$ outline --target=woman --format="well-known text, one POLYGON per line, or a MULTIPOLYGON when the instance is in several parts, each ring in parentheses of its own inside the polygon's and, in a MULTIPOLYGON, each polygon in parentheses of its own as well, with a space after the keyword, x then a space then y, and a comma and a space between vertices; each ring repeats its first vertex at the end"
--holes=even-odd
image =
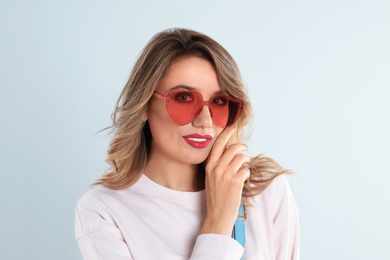
POLYGON ((298 212, 286 178, 282 174, 287 172, 270 158, 260 157, 250 158, 244 153, 247 147, 243 142, 243 128, 251 119, 251 106, 236 63, 223 47, 205 35, 187 29, 174 29, 159 33, 148 43, 135 64, 130 77, 120 96, 113 114, 113 135, 106 160, 110 165, 108 171, 95 183, 96 187, 88 192, 79 200, 76 210, 76 238, 84 259, 147 259, 299 259, 298 212), (232 231, 238 232, 237 219, 240 204, 244 205, 242 233, 240 238, 232 239, 232 231))

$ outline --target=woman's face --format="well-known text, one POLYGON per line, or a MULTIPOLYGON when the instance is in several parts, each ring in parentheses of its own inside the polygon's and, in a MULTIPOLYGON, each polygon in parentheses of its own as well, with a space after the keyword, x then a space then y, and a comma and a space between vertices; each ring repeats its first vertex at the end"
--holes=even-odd
MULTIPOLYGON (((174 161, 191 164, 198 164, 204 161, 207 157, 216 139, 223 129, 215 124, 210 116, 209 107, 205 106, 199 115, 191 122, 185 125, 178 125, 171 119, 167 111, 165 101, 154 97, 149 102, 147 118, 148 117, 151 133, 153 138, 151 152, 153 156, 161 156, 170 161, 174 161), (203 139, 210 139, 206 141, 203 139)), ((158 92, 165 96, 174 88, 178 86, 187 86, 201 93, 204 100, 208 100, 221 90, 215 69, 210 62, 202 58, 196 57, 180 58, 172 64, 156 90, 158 92)))

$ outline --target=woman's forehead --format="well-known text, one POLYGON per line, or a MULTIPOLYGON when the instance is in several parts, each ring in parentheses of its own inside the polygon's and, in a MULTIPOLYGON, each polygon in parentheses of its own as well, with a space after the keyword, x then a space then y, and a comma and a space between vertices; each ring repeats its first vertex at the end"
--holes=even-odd
POLYGON ((183 86, 188 89, 197 91, 206 94, 210 94, 220 92, 221 88, 219 84, 218 77, 215 69, 212 63, 207 60, 206 59, 194 56, 195 57, 191 57, 181 58, 175 61, 168 69, 166 75, 162 79, 160 83, 157 88, 157 91, 161 93, 167 94, 170 90, 179 86, 183 86))

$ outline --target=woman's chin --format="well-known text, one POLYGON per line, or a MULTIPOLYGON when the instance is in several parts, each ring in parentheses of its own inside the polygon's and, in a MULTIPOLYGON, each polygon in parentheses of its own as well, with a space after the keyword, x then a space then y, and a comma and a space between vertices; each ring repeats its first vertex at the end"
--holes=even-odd
POLYGON ((207 159, 208 155, 208 154, 204 156, 190 156, 189 159, 188 157, 186 161, 190 164, 200 164, 202 163, 207 159))

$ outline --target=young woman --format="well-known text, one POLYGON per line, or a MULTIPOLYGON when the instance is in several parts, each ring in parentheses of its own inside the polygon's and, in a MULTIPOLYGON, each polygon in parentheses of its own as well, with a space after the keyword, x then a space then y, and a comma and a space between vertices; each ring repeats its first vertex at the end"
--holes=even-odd
POLYGON ((227 51, 211 38, 194 31, 183 29, 174 29, 159 33, 150 41, 140 55, 122 92, 113 115, 113 135, 106 160, 111 167, 79 201, 76 208, 76 239, 85 260, 100 259, 116 260, 143 259, 299 259, 298 211, 283 169, 272 159, 264 157, 249 158, 245 153, 247 146, 242 143, 244 136, 243 127, 251 121, 251 105, 236 64, 227 51), (237 222, 240 206, 240 216, 237 222))

